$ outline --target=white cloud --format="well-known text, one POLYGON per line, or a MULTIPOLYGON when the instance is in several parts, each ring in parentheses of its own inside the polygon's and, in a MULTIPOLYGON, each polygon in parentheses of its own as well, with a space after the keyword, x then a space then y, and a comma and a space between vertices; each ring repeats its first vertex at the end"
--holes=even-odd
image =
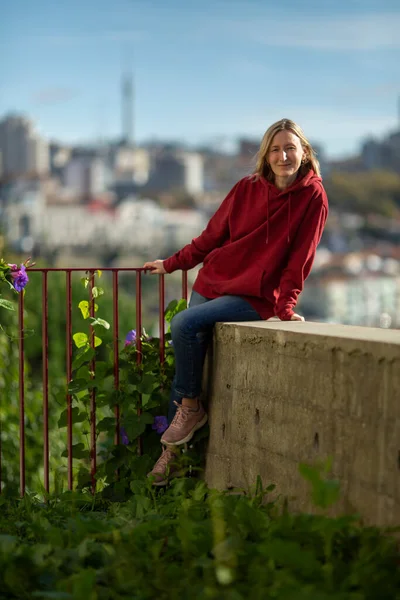
POLYGON ((32 101, 36 104, 58 104, 66 102, 78 95, 78 91, 71 88, 55 87, 48 87, 50 88, 45 88, 38 91, 33 94, 32 101))
POLYGON ((44 33, 42 34, 33 34, 32 39, 37 43, 43 43, 58 46, 67 47, 85 44, 115 42, 119 43, 128 42, 138 42, 147 39, 148 35, 145 31, 124 30, 120 30, 108 30, 96 33, 86 34, 85 35, 77 34, 57 35, 44 33))

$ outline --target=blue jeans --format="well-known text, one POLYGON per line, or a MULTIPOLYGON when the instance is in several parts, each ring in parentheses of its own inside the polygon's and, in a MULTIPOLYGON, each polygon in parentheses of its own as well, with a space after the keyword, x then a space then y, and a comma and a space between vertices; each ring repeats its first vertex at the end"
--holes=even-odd
POLYGON ((175 315, 171 322, 171 334, 175 356, 175 375, 172 386, 167 420, 171 423, 177 408, 173 401, 181 402, 182 397, 191 398, 197 398, 201 392, 204 361, 209 343, 212 337, 213 326, 217 322, 259 321, 261 318, 255 309, 246 301, 237 296, 226 295, 215 299, 208 299, 193 291, 190 299, 189 308, 175 315))

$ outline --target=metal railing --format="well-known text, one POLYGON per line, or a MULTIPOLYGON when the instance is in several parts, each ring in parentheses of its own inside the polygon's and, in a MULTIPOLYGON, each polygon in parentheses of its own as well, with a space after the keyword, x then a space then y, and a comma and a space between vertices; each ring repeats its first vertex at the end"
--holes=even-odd
MULTIPOLYGON (((120 272, 134 272, 136 276, 136 332, 142 332, 142 275, 145 269, 141 268, 31 268, 28 272, 40 272, 42 276, 42 372, 43 390, 44 488, 49 493, 49 342, 48 319, 48 272, 64 272, 66 277, 66 334, 65 338, 66 356, 66 386, 72 380, 72 272, 85 272, 88 279, 89 299, 89 317, 95 317, 95 299, 93 293, 96 271, 112 272, 112 304, 113 310, 112 321, 114 376, 114 389, 119 389, 119 323, 118 310, 119 276, 120 272)), ((20 495, 25 495, 25 379, 24 368, 25 360, 24 337, 24 296, 20 293, 18 310, 19 350, 19 415, 20 453, 19 457, 20 473, 20 495)), ((90 465, 93 492, 95 488, 96 464, 96 391, 92 387, 90 394, 90 465)), ((67 457, 68 489, 72 491, 73 481, 72 430, 73 425, 72 412, 72 399, 67 390, 66 395, 67 421, 67 457)), ((160 275, 158 288, 159 298, 159 329, 160 335, 159 354, 161 365, 164 361, 165 347, 165 288, 164 275, 160 275)), ((115 432, 114 441, 117 445, 120 440, 119 407, 114 408, 115 420, 115 432)), ((187 273, 182 271, 182 298, 187 299, 187 273)), ((141 343, 141 335, 138 333, 136 340, 138 365, 142 362, 141 343)), ((89 336, 90 347, 95 349, 95 338, 94 327, 90 325, 89 336)), ((96 369, 95 358, 92 358, 90 368, 94 378, 96 369)), ((1 491, 1 446, 0 448, 0 493, 1 491)))

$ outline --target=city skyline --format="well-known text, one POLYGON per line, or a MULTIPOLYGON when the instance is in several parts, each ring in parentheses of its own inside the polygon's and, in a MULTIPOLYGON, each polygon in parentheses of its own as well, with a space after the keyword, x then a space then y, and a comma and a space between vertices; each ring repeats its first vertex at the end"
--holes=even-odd
POLYGON ((135 91, 133 132, 138 143, 151 139, 176 140, 192 145, 218 142, 227 148, 239 137, 260 139, 267 126, 279 118, 288 117, 298 121, 312 141, 321 144, 329 158, 357 153, 362 140, 371 135, 380 138, 399 127, 398 102, 400 87, 395 78, 400 60, 400 11, 395 1, 327 2, 321 7, 315 0, 299 8, 291 1, 287 1, 284 8, 265 2, 203 2, 202 7, 191 8, 182 2, 171 0, 167 7, 158 0, 150 4, 131 0, 116 0, 112 10, 104 0, 79 3, 75 0, 65 7, 41 0, 33 7, 28 0, 21 0, 5 9, 5 17, 0 25, 0 48, 8 50, 8 58, 0 67, 0 116, 12 112, 27 114, 46 138, 68 143, 85 143, 101 139, 114 139, 121 136, 121 80, 124 73, 133 72, 135 91))

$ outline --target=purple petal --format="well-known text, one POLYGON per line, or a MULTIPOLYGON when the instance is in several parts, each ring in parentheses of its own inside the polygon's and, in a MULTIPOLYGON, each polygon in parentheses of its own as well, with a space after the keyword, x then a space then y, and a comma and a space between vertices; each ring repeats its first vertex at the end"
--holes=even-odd
POLYGON ((136 330, 132 329, 134 330, 129 331, 125 339, 125 346, 133 344, 136 345, 136 330))
POLYGON ((129 443, 129 439, 127 434, 124 428, 121 425, 120 430, 120 439, 122 444, 124 445, 128 445, 129 443))
POLYGON ((29 281, 28 275, 27 275, 25 266, 23 265, 22 264, 20 270, 11 272, 11 275, 13 279, 13 285, 15 289, 15 290, 19 292, 23 290, 26 285, 29 281))
POLYGON ((156 431, 157 433, 162 434, 168 427, 168 422, 167 417, 163 416, 155 416, 154 419, 153 426, 152 424, 152 429, 156 431))

